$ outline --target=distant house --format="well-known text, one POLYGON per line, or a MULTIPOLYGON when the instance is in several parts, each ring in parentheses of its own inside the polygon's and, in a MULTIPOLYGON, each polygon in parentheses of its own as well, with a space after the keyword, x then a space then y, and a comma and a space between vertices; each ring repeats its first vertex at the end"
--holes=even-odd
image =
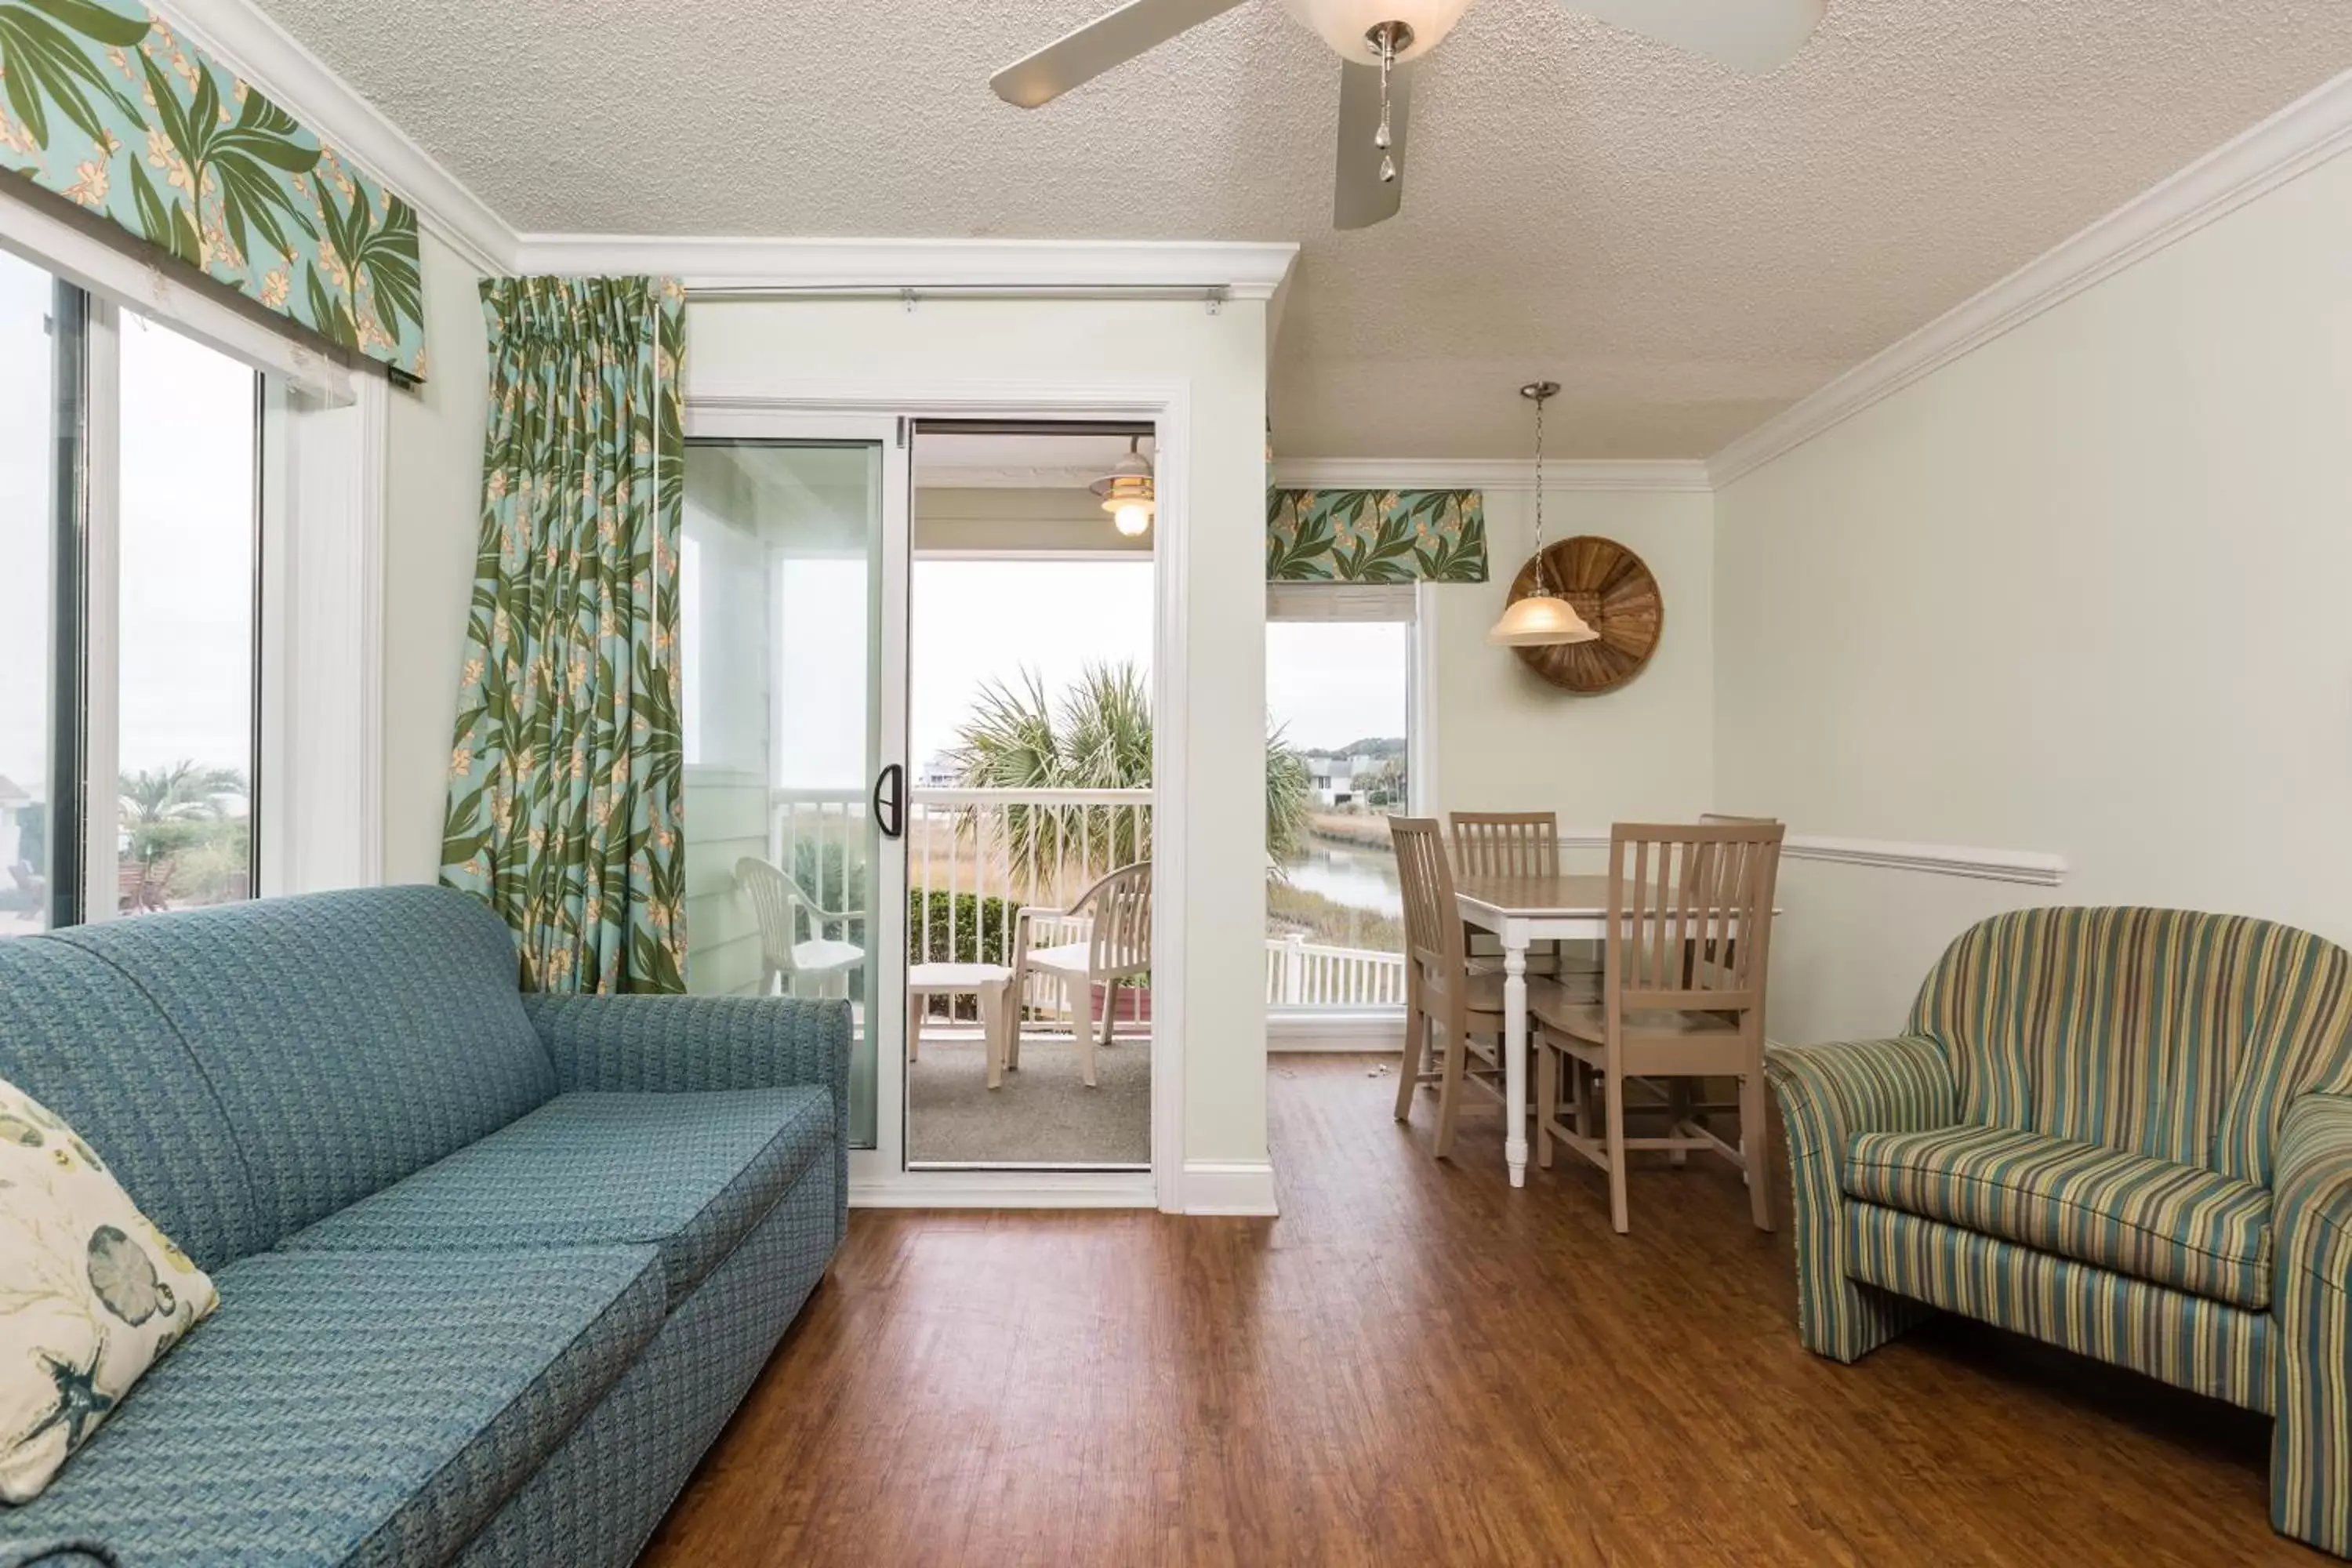
POLYGON ((1311 755, 1307 758, 1312 789, 1318 803, 1326 806, 1344 806, 1358 804, 1372 774, 1382 764, 1380 758, 1363 752, 1350 755, 1311 755))
POLYGON ((21 851, 23 814, 33 803, 28 794, 5 775, 0 775, 0 868, 13 868, 25 858, 21 851))
POLYGON ((918 787, 928 789, 955 788, 960 786, 960 776, 948 752, 934 754, 921 764, 917 779, 918 787))

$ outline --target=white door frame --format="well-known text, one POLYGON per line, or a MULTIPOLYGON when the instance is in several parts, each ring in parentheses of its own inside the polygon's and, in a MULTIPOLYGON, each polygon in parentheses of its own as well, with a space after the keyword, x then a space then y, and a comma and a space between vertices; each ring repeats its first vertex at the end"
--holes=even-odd
MULTIPOLYGON (((905 1169, 903 1145, 852 1152, 850 1203, 875 1207, 1152 1207, 1183 1213, 1184 1115, 1183 1032, 1185 972, 1181 932, 1189 823, 1184 806, 1189 728, 1185 554, 1189 518, 1190 388, 1185 383, 1051 383, 951 381, 811 382, 784 377, 730 384, 695 376, 689 363, 686 402, 690 433, 709 434, 773 427, 776 416, 1151 420, 1155 430, 1156 504, 1152 556, 1155 567, 1152 1012, 1151 1049, 1151 1162, 1150 1173, 905 1169)), ((884 1142, 903 1135, 903 1040, 893 1068, 886 1051, 877 1064, 877 1097, 887 1081, 898 1086, 877 1123, 884 1142), (888 1131, 894 1103, 900 1134, 888 1131)), ((898 649, 897 695, 904 749, 904 588, 912 509, 899 514, 898 649)), ((895 857, 902 884, 895 908, 905 907, 903 851, 895 857)), ((903 930, 894 983, 903 986, 903 930)), ((903 484, 908 454, 897 453, 903 484)))

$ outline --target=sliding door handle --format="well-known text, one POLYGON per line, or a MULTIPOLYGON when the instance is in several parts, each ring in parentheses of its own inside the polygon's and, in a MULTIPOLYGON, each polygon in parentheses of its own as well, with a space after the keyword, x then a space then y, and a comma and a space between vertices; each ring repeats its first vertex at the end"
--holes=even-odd
POLYGON ((904 770, 900 763, 891 763, 882 769, 876 782, 873 797, 873 807, 877 822, 885 837, 894 839, 902 837, 905 825, 904 770))

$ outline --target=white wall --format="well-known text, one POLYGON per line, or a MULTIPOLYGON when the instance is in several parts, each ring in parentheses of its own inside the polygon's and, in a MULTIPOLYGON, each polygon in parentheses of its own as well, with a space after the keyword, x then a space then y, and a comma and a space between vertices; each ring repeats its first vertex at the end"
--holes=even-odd
POLYGON ((487 341, 474 270, 427 230, 421 239, 428 377, 421 386, 390 393, 384 559, 384 671, 383 736, 384 877, 390 882, 435 881, 439 872, 447 767, 452 746, 463 639, 477 559, 487 392, 487 341))
POLYGON ((2043 889, 1791 863, 1776 940, 1772 1032, 1796 1041, 1892 1029, 1927 965, 1963 923, 1992 910, 2032 902, 2145 902, 2261 914, 2352 942, 2352 158, 2338 157, 2078 295, 1727 487, 1717 496, 1717 800, 1727 808, 1780 814, 1796 832, 2057 852, 2072 866, 2062 888, 2043 889))
POLYGON ((1264 665, 1263 542, 1266 324, 1263 304, 1234 300, 1213 314, 1197 302, 929 301, 910 312, 894 301, 800 302, 740 300, 693 304, 689 309, 688 389, 823 389, 840 396, 912 384, 1003 388, 1025 383, 1085 386, 1184 384, 1190 395, 1189 518, 1184 547, 1189 655, 1181 679, 1191 741, 1187 774, 1176 782, 1190 819, 1182 917, 1185 1160, 1249 1164, 1265 1160, 1263 855, 1234 850, 1263 839, 1264 665))
POLYGON ((1714 806, 1714 619, 1712 498, 1705 492, 1549 491, 1543 501, 1548 542, 1586 532, 1613 539, 1639 554, 1658 580, 1665 606, 1662 637, 1651 662, 1631 682, 1610 693, 1580 696, 1543 682, 1511 652, 1486 642, 1516 573, 1534 550, 1533 494, 1489 490, 1486 498, 1492 573, 1487 584, 1435 584, 1425 596, 1436 692, 1423 721, 1434 730, 1435 810, 1555 810, 1563 830, 1603 829, 1615 820, 1685 820, 1714 806))

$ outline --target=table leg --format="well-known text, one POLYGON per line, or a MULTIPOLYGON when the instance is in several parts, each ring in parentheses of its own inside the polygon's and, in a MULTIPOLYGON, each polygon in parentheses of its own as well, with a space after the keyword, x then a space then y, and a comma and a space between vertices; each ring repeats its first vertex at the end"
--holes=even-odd
POLYGON ((1506 1153, 1511 1186, 1524 1186, 1528 1157, 1527 1057, 1528 1023, 1527 938, 1512 932, 1504 936, 1505 998, 1503 1048, 1506 1085, 1506 1153))
POLYGON ((979 1010, 982 1016, 987 1064, 986 1086, 992 1090, 1001 1089, 1005 1064, 1004 986, 1001 981, 983 984, 979 994, 979 1010))

